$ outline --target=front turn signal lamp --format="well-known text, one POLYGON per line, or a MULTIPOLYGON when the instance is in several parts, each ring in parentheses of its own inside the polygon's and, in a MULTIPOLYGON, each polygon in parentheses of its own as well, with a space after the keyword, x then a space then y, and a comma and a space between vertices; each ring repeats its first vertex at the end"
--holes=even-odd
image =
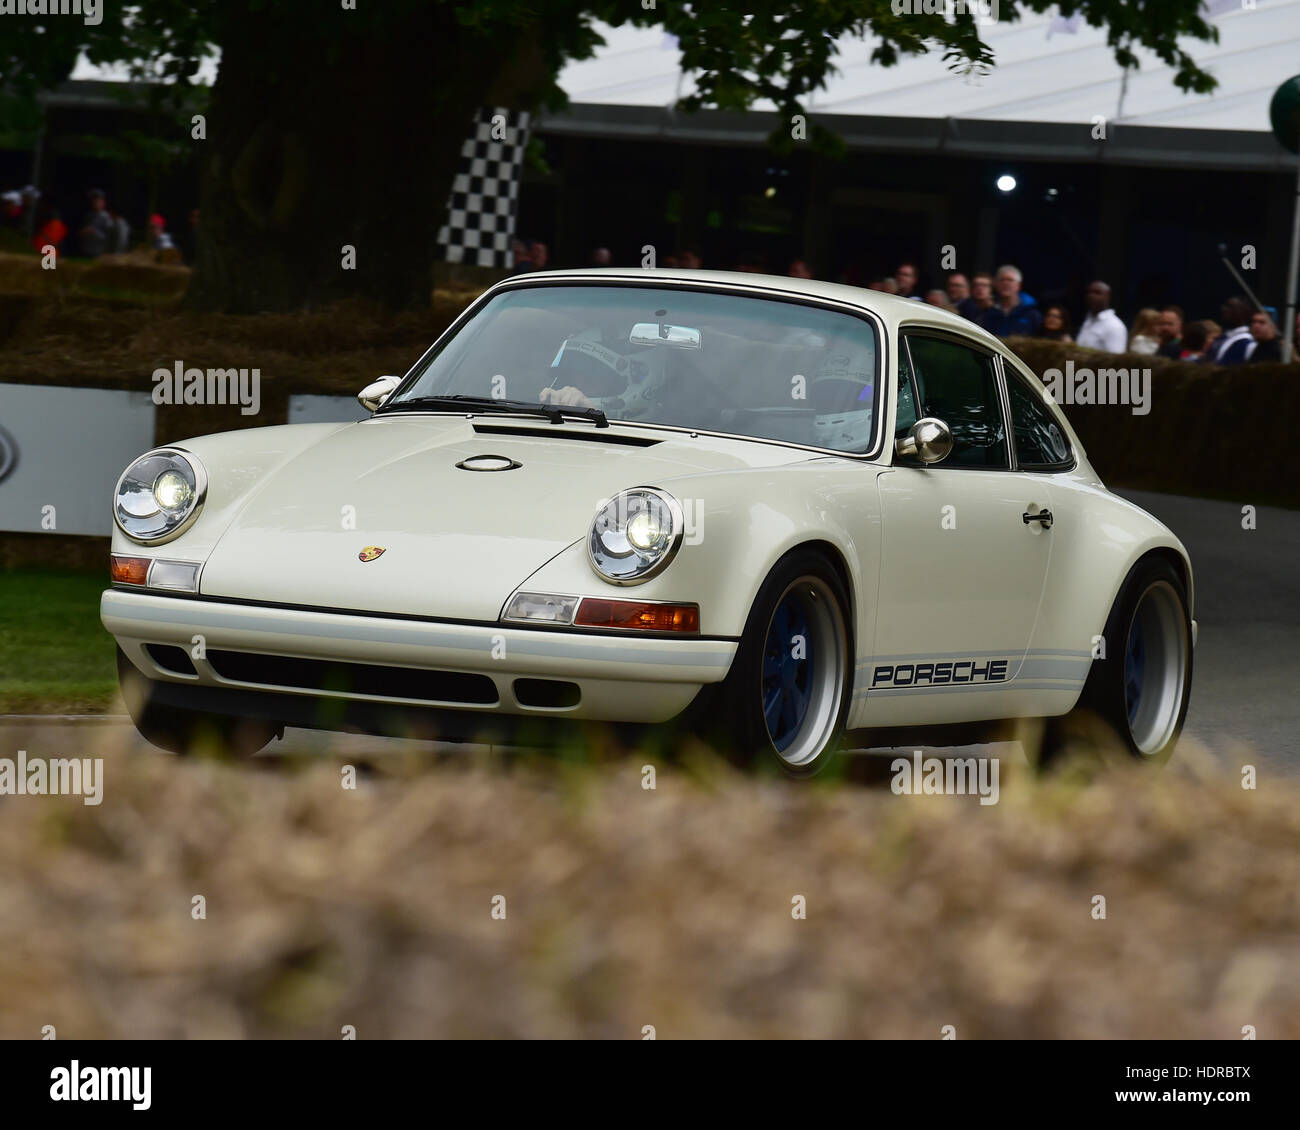
POLYGON ((680 604, 597 598, 584 598, 579 606, 574 623, 578 626, 691 634, 699 634, 699 609, 697 604, 680 604))
POLYGON ((197 592, 201 563, 112 554, 110 558, 110 575, 113 583, 164 590, 192 593, 197 592))
POLYGON ((113 583, 134 585, 143 587, 147 584, 148 574, 153 558, 125 556, 114 554, 111 558, 110 574, 113 583))
POLYGON ((504 620, 557 625, 569 625, 573 623, 574 616, 580 597, 526 592, 518 592, 511 600, 504 614, 504 620))

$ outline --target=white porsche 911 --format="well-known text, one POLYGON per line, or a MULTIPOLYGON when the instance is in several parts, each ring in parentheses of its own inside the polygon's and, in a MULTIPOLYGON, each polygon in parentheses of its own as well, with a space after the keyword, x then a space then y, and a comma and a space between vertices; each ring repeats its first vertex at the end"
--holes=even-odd
POLYGON ((1059 747, 1064 717, 1086 710, 1139 759, 1167 758, 1186 716, 1193 666, 1192 574, 1185 548, 1159 521, 1106 490, 1043 384, 997 340, 961 318, 916 301, 805 280, 698 271, 597 270, 525 274, 496 285, 471 306, 403 377, 382 377, 359 395, 372 415, 358 423, 279 426, 211 435, 147 452, 124 472, 116 488, 111 588, 102 595, 102 622, 116 638, 124 695, 139 731, 159 747, 184 752, 206 728, 234 752, 254 753, 287 725, 436 735, 449 741, 536 735, 560 722, 690 725, 743 758, 768 757, 798 776, 819 770, 849 736, 950 744, 1004 720, 1043 719, 1045 755, 1059 747))

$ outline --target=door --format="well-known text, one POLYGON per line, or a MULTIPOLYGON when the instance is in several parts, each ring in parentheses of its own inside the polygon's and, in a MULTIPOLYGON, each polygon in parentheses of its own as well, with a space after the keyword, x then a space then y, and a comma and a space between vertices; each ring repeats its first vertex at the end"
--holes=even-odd
POLYGON ((861 725, 963 721, 1002 716, 1007 689, 1019 671, 1032 636, 1050 560, 1051 536, 1048 522, 1031 520, 1052 505, 1046 477, 1015 473, 1000 371, 995 356, 955 337, 906 332, 901 343, 895 435, 903 435, 919 416, 943 419, 953 434, 953 451, 943 462, 926 466, 895 454, 891 469, 877 478, 882 510, 882 552, 874 653, 860 679, 867 701, 861 725))

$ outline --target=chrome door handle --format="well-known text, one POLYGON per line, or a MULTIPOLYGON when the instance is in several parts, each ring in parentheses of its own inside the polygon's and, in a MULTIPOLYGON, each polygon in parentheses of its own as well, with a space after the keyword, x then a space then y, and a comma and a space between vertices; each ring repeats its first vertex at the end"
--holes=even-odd
POLYGON ((1026 512, 1022 515, 1023 522, 1027 525, 1032 522, 1039 522, 1044 529, 1050 529, 1053 523, 1053 516, 1050 510, 1044 508, 1038 514, 1033 514, 1026 512))

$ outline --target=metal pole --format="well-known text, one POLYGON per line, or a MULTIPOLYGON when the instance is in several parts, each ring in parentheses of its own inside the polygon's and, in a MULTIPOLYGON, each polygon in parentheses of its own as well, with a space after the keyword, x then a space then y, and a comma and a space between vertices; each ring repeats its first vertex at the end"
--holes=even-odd
POLYGON ((1296 192, 1293 211, 1293 224, 1287 281, 1287 291, 1286 322, 1284 330, 1283 363, 1290 363, 1293 355, 1292 350, 1294 341, 1297 287, 1297 275, 1300 271, 1300 163, 1297 167, 1296 192))
POLYGON ((1264 306, 1226 255, 1226 248, 1225 244, 1220 244, 1219 249, 1221 257, 1221 261, 1239 286, 1245 293, 1256 310, 1262 310, 1264 306))

